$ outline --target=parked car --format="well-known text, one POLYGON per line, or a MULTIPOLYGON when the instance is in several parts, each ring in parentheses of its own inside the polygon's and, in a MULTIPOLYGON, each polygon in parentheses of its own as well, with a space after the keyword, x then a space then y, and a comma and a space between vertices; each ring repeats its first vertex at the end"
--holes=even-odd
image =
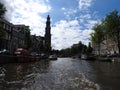
POLYGON ((28 55, 33 56, 40 56, 40 54, 36 52, 32 52, 28 55))
POLYGON ((1 51, 0 49, 0 55, 10 55, 10 51, 6 49, 2 49, 1 51))
POLYGON ((22 48, 17 48, 19 49, 15 49, 17 50, 13 53, 16 55, 20 55, 27 56, 28 55, 28 51, 27 50, 22 48))

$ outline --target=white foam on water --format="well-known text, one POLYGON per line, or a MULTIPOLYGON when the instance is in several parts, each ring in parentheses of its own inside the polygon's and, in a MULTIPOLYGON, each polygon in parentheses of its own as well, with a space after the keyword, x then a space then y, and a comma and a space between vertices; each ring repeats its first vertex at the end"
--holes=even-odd
POLYGON ((80 72, 78 74, 78 71, 67 71, 66 74, 65 73, 62 77, 64 81, 64 86, 65 90, 71 89, 78 90, 99 90, 100 88, 98 84, 90 81, 84 76, 85 75, 80 72))

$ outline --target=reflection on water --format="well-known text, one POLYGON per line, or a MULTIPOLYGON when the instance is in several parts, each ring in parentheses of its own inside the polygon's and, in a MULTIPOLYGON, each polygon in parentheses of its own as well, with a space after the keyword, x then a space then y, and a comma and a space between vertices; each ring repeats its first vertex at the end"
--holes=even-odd
POLYGON ((8 64, 0 65, 0 90, 100 90, 118 90, 119 86, 118 84, 120 77, 120 65, 117 63, 99 62, 95 62, 83 61, 78 59, 64 58, 58 58, 58 60, 54 61, 48 61, 42 60, 37 62, 27 63, 20 63, 8 64))
MULTIPOLYGON (((47 73, 47 69, 49 66, 49 62, 40 61, 42 62, 38 63, 40 62, 32 63, 25 63, 13 64, 9 64, 1 65, 0 70, 0 90, 24 90, 24 87, 25 88, 29 88, 28 90, 30 89, 29 87, 35 83, 35 80, 39 72, 40 73, 47 73)), ((25 89, 26 90, 28 89, 25 89)))
POLYGON ((99 83, 98 84, 102 87, 102 90, 120 90, 120 83, 119 85, 120 77, 120 63, 116 62, 118 63, 104 62, 93 62, 95 63, 90 63, 91 66, 93 70, 89 71, 93 74, 96 75, 96 79, 92 81, 99 83))

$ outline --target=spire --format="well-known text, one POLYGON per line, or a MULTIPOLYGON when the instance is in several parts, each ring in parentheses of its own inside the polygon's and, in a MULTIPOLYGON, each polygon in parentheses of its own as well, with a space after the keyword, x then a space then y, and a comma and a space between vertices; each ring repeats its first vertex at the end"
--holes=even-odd
POLYGON ((51 51, 51 29, 50 22, 51 24, 50 20, 50 16, 48 14, 47 18, 45 30, 45 41, 46 51, 49 52, 51 51))
POLYGON ((50 16, 48 14, 47 19, 47 21, 50 21, 50 16))
POLYGON ((50 16, 48 14, 47 19, 50 19, 50 16))

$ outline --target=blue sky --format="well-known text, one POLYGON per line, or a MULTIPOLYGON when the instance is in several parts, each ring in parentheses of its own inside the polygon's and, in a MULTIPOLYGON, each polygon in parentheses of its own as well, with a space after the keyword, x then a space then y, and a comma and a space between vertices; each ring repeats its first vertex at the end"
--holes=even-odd
POLYGON ((42 36, 44 36, 45 32, 45 24, 47 15, 49 14, 51 18, 51 25, 52 43, 52 48, 57 49, 62 49, 67 48, 74 44, 79 42, 80 41, 87 45, 89 41, 91 31, 92 32, 93 32, 92 29, 93 25, 98 22, 113 10, 118 10, 120 13, 120 0, 77 0, 0 0, 0 2, 4 3, 8 11, 7 12, 5 18, 6 16, 6 19, 15 24, 22 24, 29 25, 31 29, 31 33, 34 34, 42 36))

